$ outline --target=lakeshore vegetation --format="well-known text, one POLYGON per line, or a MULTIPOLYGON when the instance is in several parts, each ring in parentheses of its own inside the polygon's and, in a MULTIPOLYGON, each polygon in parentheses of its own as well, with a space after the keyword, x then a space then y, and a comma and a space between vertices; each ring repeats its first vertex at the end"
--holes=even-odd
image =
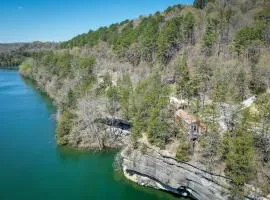
POLYGON ((270 194, 270 65, 270 3, 263 0, 237 0, 233 1, 219 0, 200 1, 196 0, 193 6, 174 5, 168 8, 163 12, 159 12, 133 20, 128 20, 79 35, 66 42, 62 42, 58 49, 47 49, 31 54, 20 66, 21 74, 36 81, 37 86, 49 94, 59 108, 59 117, 57 125, 57 140, 59 144, 82 148, 102 148, 114 146, 114 139, 107 136, 105 125, 96 121, 103 117, 120 118, 132 123, 130 143, 134 148, 143 148, 140 142, 145 136, 151 145, 164 149, 175 145, 175 158, 187 162, 196 158, 210 171, 222 171, 230 179, 233 186, 231 190, 232 198, 238 199, 245 195, 245 184, 250 184, 260 189, 262 194, 270 194), (171 96, 187 101, 186 109, 208 128, 198 141, 189 140, 186 131, 175 119, 175 108, 168 102, 171 96), (256 101, 248 107, 241 107, 243 100, 256 95, 256 101))

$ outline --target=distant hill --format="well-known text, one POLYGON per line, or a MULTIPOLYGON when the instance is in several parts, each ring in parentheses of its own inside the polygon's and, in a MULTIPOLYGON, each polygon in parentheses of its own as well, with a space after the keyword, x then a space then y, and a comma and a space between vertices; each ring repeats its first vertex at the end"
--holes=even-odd
POLYGON ((0 46, 0 68, 11 68, 16 67, 24 61, 27 57, 31 57, 32 54, 37 52, 44 51, 54 50, 58 48, 59 44, 58 43, 50 42, 40 42, 36 41, 38 42, 26 43, 1 43, 0 46))
POLYGON ((5 53, 7 53, 18 50, 18 49, 22 47, 27 43, 0 43, 0 54, 5 53))

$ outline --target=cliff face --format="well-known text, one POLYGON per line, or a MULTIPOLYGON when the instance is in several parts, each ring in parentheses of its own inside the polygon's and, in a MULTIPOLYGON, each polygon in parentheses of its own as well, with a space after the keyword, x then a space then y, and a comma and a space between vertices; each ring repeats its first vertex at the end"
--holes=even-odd
POLYGON ((143 153, 138 148, 137 150, 126 148, 121 152, 122 160, 123 158, 122 164, 125 176, 129 179, 139 184, 164 190, 184 196, 189 196, 201 200, 208 200, 212 199, 219 200, 224 200, 228 199, 228 179, 221 176, 209 173, 188 163, 180 162, 171 157, 164 156, 155 150, 148 148, 143 153))
MULTIPOLYGON (((177 195, 199 200, 220 200, 239 199, 239 198, 231 196, 230 188, 232 188, 231 182, 227 177, 207 171, 197 164, 178 161, 174 158, 164 154, 163 152, 154 148, 147 146, 135 149, 129 146, 123 149, 120 155, 123 172, 126 178, 143 186, 153 187, 157 189, 164 190, 177 195)), ((270 195, 262 197, 260 189, 259 189, 251 185, 246 184, 244 188, 246 192, 245 199, 256 200, 270 200, 270 195)))

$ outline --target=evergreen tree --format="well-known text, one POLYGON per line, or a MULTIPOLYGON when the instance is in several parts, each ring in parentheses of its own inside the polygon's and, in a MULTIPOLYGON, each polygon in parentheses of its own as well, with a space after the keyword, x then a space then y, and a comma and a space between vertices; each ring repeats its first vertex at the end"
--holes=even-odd
POLYGON ((193 4, 193 6, 197 8, 202 9, 205 7, 206 7, 206 6, 208 2, 208 0, 195 0, 193 4))
POLYGON ((159 35, 158 40, 158 56, 161 62, 161 63, 166 65, 170 60, 177 50, 178 49, 178 45, 183 39, 183 37, 181 29, 181 25, 183 21, 183 18, 181 17, 176 17, 171 20, 167 21, 162 28, 159 35))
POLYGON ((176 82, 177 82, 177 91, 178 95, 182 96, 182 98, 186 97, 188 92, 188 87, 187 89, 188 84, 187 84, 190 80, 190 76, 187 64, 187 58, 186 52, 184 52, 182 57, 180 61, 179 60, 179 65, 177 71, 179 77, 176 82))
POLYGON ((167 120, 167 110, 168 98, 169 90, 167 86, 162 83, 159 75, 155 75, 147 79, 138 84, 138 85, 133 96, 132 105, 132 123, 133 125, 132 130, 132 134, 139 135, 141 131, 147 133, 149 141, 157 145, 162 146, 167 142, 168 136, 169 128, 167 120))
POLYGON ((185 38, 189 43, 193 44, 194 42, 194 32, 195 20, 195 16, 190 12, 189 12, 184 16, 183 23, 183 33, 185 37, 185 38))
POLYGON ((225 172, 228 177, 230 177, 235 187, 231 188, 233 196, 239 199, 242 199, 244 194, 244 185, 252 176, 254 168, 255 151, 254 146, 254 140, 253 136, 249 131, 249 125, 250 112, 244 112, 240 121, 237 125, 236 130, 229 132, 225 136, 224 141, 223 139, 225 150, 225 159, 226 167, 225 172))
POLYGON ((140 32, 140 37, 139 41, 141 45, 142 49, 142 58, 148 62, 152 62, 153 58, 153 54, 156 52, 157 48, 157 40, 159 32, 159 27, 160 23, 164 20, 164 17, 163 17, 159 15, 156 16, 152 16, 148 18, 144 18, 137 29, 138 32, 140 32))
POLYGON ((125 119, 129 120, 132 115, 131 112, 131 105, 130 100, 131 102, 132 88, 132 83, 130 79, 130 76, 128 74, 123 77, 124 78, 120 81, 119 86, 119 101, 122 113, 125 119))
POLYGON ((236 80, 238 84, 237 89, 237 95, 236 99, 240 101, 243 101, 245 99, 247 91, 246 90, 246 74, 244 70, 240 70, 240 71, 237 75, 236 80))
POLYGON ((262 150, 264 156, 264 160, 265 162, 269 162, 270 160, 270 147, 269 149, 270 143, 270 95, 269 93, 265 93, 261 95, 260 95, 256 101, 256 104, 259 112, 259 116, 261 120, 261 129, 257 146, 262 150))
POLYGON ((57 142, 62 145, 66 145, 67 144, 67 140, 66 136, 70 133, 73 125, 72 124, 72 120, 73 116, 71 112, 67 110, 63 110, 61 116, 60 120, 58 121, 56 130, 57 136, 57 142))
POLYGON ((217 38, 218 34, 217 29, 218 23, 219 23, 217 19, 208 19, 207 24, 206 31, 203 37, 203 44, 204 50, 208 56, 209 55, 212 53, 212 48, 217 38))
POLYGON ((176 81, 177 85, 177 92, 181 97, 182 98, 186 98, 189 100, 190 100, 192 96, 196 96, 198 93, 199 85, 200 85, 199 81, 196 76, 192 77, 191 76, 188 68, 187 61, 187 54, 188 53, 184 52, 182 57, 180 61, 179 62, 179 66, 177 72, 179 77, 178 77, 176 81))

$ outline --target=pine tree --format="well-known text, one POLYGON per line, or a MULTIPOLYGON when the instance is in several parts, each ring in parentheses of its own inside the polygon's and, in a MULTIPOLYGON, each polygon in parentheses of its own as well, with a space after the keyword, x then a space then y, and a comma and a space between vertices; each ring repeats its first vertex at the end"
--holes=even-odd
POLYGON ((178 95, 182 96, 182 98, 187 96, 188 90, 188 84, 187 84, 190 80, 190 76, 187 64, 187 58, 186 52, 184 52, 182 57, 179 63, 179 67, 178 67, 177 71, 179 75, 179 77, 176 82, 177 82, 177 91, 178 95))
POLYGON ((209 0, 195 0, 193 4, 193 6, 197 8, 202 9, 207 5, 208 1, 209 0))
POLYGON ((125 119, 129 120, 131 116, 130 109, 131 111, 131 105, 130 101, 132 93, 132 83, 130 79, 130 77, 127 73, 120 82, 119 93, 119 101, 122 113, 125 119))
POLYGON ((249 112, 244 112, 240 120, 237 125, 236 129, 227 133, 224 138, 225 159, 226 167, 225 172, 228 177, 231 178, 234 187, 231 188, 233 196, 238 199, 242 199, 244 194, 244 184, 252 178, 252 174, 254 174, 254 164, 255 156, 254 137, 249 129, 249 120, 251 116, 249 112))
POLYGON ((190 42, 192 45, 194 42, 194 32, 195 20, 195 16, 190 12, 186 14, 183 21, 183 27, 184 35, 188 42, 190 42))
POLYGON ((178 48, 178 44, 183 40, 183 36, 181 31, 181 26, 183 21, 183 17, 176 17, 171 20, 167 21, 162 28, 159 34, 158 41, 158 56, 162 64, 168 64, 168 63, 177 50, 178 48))
POLYGON ((188 67, 187 62, 187 54, 185 51, 179 63, 178 71, 179 77, 176 82, 177 82, 177 92, 182 98, 186 98, 190 101, 191 97, 197 95, 199 87, 199 79, 198 81, 197 77, 191 77, 188 67))

